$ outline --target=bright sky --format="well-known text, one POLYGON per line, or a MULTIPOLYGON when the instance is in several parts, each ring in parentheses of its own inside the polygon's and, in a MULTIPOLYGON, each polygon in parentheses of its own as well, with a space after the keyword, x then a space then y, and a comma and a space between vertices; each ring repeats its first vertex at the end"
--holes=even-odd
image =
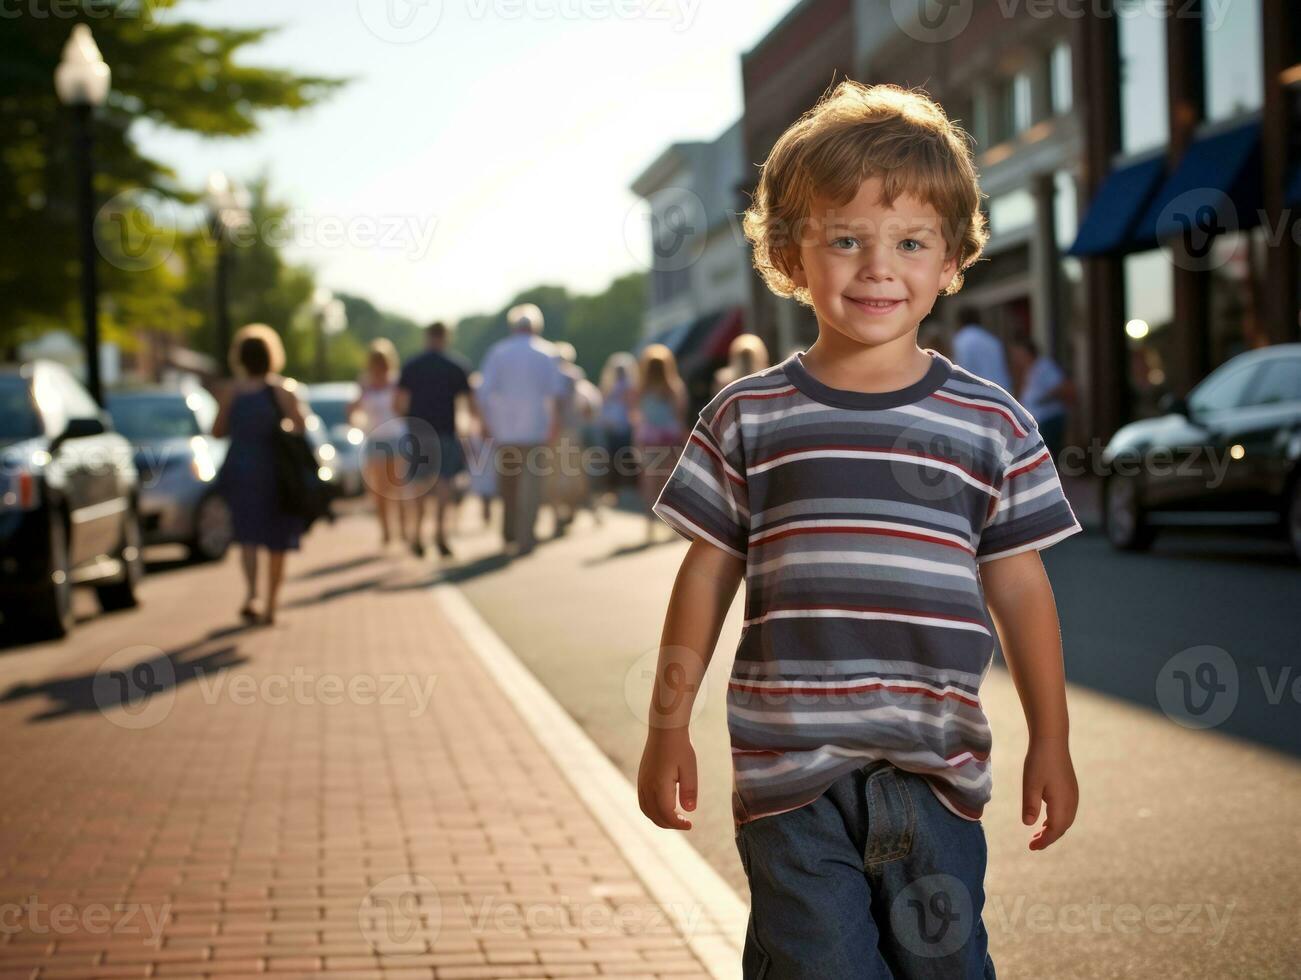
POLYGON ((648 265, 649 248, 642 210, 628 186, 672 141, 714 139, 743 113, 739 60, 794 4, 794 0, 337 0, 272 4, 262 0, 185 2, 168 15, 225 25, 281 25, 282 31, 246 55, 245 61, 355 79, 353 83, 312 111, 264 116, 265 133, 243 140, 207 140, 140 126, 142 147, 177 167, 186 184, 200 188, 213 168, 245 180, 267 169, 276 195, 292 205, 289 254, 316 267, 321 282, 421 320, 495 310, 518 290, 540 283, 558 283, 580 292, 600 292, 614 276, 648 265))

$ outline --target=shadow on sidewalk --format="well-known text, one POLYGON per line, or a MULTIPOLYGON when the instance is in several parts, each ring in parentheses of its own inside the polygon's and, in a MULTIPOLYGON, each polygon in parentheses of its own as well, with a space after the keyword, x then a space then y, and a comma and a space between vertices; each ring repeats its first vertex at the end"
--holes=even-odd
POLYGON ((197 641, 130 664, 102 667, 93 673, 58 678, 34 685, 23 683, 13 686, 0 697, 0 705, 43 696, 51 704, 47 709, 28 718, 28 723, 48 722, 72 715, 107 711, 116 708, 141 709, 149 700, 208 674, 249 662, 249 658, 238 654, 237 645, 230 643, 190 658, 207 644, 247 631, 240 627, 215 630, 197 641))

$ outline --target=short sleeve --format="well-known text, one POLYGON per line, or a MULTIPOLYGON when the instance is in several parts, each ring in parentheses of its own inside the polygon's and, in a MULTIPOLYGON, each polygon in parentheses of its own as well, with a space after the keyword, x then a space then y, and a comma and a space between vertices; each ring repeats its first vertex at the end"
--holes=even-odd
POLYGON ((745 560, 748 548, 749 524, 749 501, 739 413, 740 397, 725 391, 719 393, 701 412, 674 468, 652 508, 653 512, 676 532, 691 540, 704 539, 734 557, 745 560))
POLYGON ((401 388, 410 392, 413 388, 413 376, 412 362, 408 361, 406 364, 402 365, 397 383, 397 387, 401 388))
POLYGON ((1054 462, 1036 425, 1032 424, 1008 443, 1006 460, 998 498, 992 505, 982 532, 976 554, 977 563, 1010 556, 1032 549, 1043 549, 1083 529, 1076 517, 1063 490, 1054 462))

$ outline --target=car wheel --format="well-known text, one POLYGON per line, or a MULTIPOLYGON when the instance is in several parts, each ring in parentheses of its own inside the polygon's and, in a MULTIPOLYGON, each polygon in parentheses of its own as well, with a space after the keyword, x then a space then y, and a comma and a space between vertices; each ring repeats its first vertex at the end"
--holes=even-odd
POLYGON ((1288 529, 1291 546, 1298 561, 1301 561, 1301 475, 1292 481, 1288 510, 1288 529))
POLYGON ((50 515, 49 552, 49 577, 27 608, 16 617, 35 638, 54 639, 67 635, 74 625, 69 553, 67 533, 61 517, 57 512, 50 515))
POLYGON ((133 506, 128 506, 123 521, 121 541, 117 557, 122 569, 118 580, 100 585, 95 588, 102 611, 109 612, 135 607, 138 603, 135 592, 144 571, 141 535, 138 516, 133 506))
POLYGON ((1122 550, 1146 550, 1151 544, 1155 534, 1146 520, 1139 502, 1138 483, 1133 477, 1111 476, 1105 484, 1105 519, 1107 536, 1113 547, 1122 550))
POLYGON ((223 558, 234 536, 229 508, 224 499, 217 494, 210 494, 199 503, 194 520, 194 535, 188 546, 190 558, 197 562, 215 561, 223 558))

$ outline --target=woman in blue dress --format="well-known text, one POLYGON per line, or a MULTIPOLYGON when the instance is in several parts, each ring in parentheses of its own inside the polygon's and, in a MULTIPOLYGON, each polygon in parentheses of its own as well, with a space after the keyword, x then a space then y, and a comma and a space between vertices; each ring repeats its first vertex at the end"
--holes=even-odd
POLYGON ((296 396, 292 392, 293 382, 279 376, 284 364, 284 350, 278 334, 265 324, 249 324, 238 331, 231 346, 230 363, 237 377, 222 395, 212 434, 217 437, 230 437, 227 453, 218 480, 218 488, 229 504, 235 541, 240 545, 242 567, 246 582, 246 597, 239 615, 248 623, 274 624, 278 595, 283 576, 286 550, 297 550, 304 527, 301 517, 283 512, 278 505, 275 472, 275 432, 285 419, 297 433, 304 431, 305 422, 296 396), (269 553, 266 600, 260 615, 254 605, 257 589, 259 547, 269 553))

